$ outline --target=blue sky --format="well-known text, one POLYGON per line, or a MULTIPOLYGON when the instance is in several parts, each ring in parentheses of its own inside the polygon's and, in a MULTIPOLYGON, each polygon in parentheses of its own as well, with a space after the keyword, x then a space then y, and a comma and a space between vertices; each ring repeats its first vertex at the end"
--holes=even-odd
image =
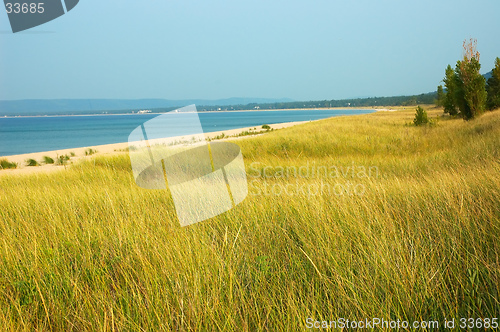
POLYGON ((198 1, 190 0, 80 0, 79 4, 69 13, 51 22, 24 32, 12 34, 6 13, 0 14, 0 99, 105 98, 164 98, 168 99, 248 97, 287 98, 298 100, 336 99, 366 96, 384 96, 421 93, 434 90, 442 78, 446 65, 455 63, 462 55, 462 40, 471 37, 477 38, 483 73, 492 69, 495 57, 500 56, 500 21, 497 17, 500 10, 500 0, 481 0, 476 2, 457 0, 428 1, 374 0, 343 1, 301 0, 225 0, 198 1))

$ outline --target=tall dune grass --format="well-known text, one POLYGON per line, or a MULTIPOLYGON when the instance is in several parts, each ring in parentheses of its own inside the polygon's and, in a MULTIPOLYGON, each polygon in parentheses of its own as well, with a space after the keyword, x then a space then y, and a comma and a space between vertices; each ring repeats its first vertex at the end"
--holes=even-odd
MULTIPOLYGON (((465 317, 498 317, 500 310, 500 111, 491 112, 472 122, 442 118, 432 127, 408 126, 415 114, 411 111, 334 118, 272 132, 262 136, 234 141, 242 147, 249 178, 249 194, 245 201, 229 212, 204 222, 183 228, 178 224, 173 203, 167 191, 144 190, 135 186, 127 154, 93 158, 56 173, 0 176, 0 323, 4 330, 125 331, 296 331, 305 329, 308 316, 318 320, 378 318, 408 320, 440 320, 465 317), (279 166, 292 168, 306 165, 346 167, 375 166, 379 172, 372 177, 278 175, 279 166), (292 195, 263 194, 263 188, 282 188, 288 184, 309 188, 348 183, 363 185, 363 195, 316 194, 298 191, 292 195), (268 177, 260 176, 266 167, 268 177)), ((430 118, 436 118, 437 112, 429 112, 430 118)))

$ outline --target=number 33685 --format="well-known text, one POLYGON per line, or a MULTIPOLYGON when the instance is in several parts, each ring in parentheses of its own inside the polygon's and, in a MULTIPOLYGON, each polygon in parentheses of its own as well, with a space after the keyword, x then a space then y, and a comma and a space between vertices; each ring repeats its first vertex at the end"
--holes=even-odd
POLYGON ((40 13, 40 14, 44 12, 44 3, 6 3, 6 10, 8 14, 13 13, 17 14, 22 13, 24 14, 31 13, 31 14, 40 13))

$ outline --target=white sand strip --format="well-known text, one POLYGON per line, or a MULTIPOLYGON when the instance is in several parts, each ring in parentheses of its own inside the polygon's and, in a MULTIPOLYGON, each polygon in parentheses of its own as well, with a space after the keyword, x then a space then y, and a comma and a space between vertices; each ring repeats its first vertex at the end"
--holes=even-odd
MULTIPOLYGON (((0 175, 11 174, 22 174, 38 172, 51 172, 65 169, 65 166, 58 166, 51 164, 42 164, 43 157, 48 156, 56 161, 59 156, 75 154, 68 163, 75 162, 82 159, 89 158, 99 155, 107 155, 121 153, 127 153, 128 142, 111 144, 67 149, 65 149, 43 152, 31 153, 0 157, 0 159, 6 159, 10 162, 15 162, 19 165, 17 169, 10 169, 0 170, 0 175), (26 159, 33 159, 39 162, 41 166, 26 166, 26 159), (98 152, 90 156, 86 156, 85 152, 91 149, 98 152)), ((261 126, 248 127, 236 129, 205 133, 205 139, 212 139, 224 133, 225 138, 231 139, 229 136, 234 136, 246 131, 255 129, 256 133, 262 130, 261 126)), ((292 122, 268 125, 274 129, 282 129, 311 121, 299 121, 297 122, 292 122)), ((175 137, 171 140, 188 140, 190 136, 175 137)), ((251 136, 242 136, 245 137, 253 137, 251 136)))

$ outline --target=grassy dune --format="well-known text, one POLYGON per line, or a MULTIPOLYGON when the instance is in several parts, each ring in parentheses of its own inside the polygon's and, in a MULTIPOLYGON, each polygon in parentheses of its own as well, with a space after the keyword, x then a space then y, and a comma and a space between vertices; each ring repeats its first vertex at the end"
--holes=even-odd
MULTIPOLYGON (((100 157, 73 166, 62 172, 0 177, 0 322, 2 330, 127 331, 296 331, 305 329, 308 316, 318 320, 379 318, 398 320, 440 320, 465 317, 498 317, 500 310, 500 111, 491 112, 472 122, 442 118, 433 126, 423 128, 406 125, 412 121, 414 110, 329 119, 272 132, 258 137, 236 140, 242 149, 249 178, 249 194, 245 201, 226 214, 182 229, 177 221, 172 200, 166 191, 142 190, 134 184, 127 155, 100 157), (302 167, 302 174, 290 171, 302 167)), ((430 118, 436 118, 442 111, 433 111, 430 118)))

